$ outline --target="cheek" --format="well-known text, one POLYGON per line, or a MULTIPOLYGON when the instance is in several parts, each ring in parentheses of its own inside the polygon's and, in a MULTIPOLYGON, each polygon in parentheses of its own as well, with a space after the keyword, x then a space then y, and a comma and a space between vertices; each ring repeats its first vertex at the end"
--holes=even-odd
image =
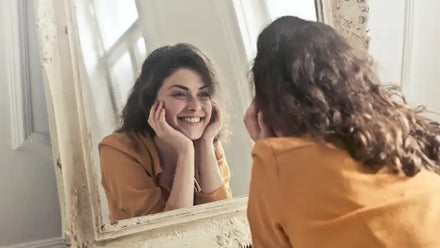
POLYGON ((184 106, 183 105, 181 102, 174 100, 164 100, 166 113, 166 118, 168 122, 173 121, 176 117, 182 110, 184 106))

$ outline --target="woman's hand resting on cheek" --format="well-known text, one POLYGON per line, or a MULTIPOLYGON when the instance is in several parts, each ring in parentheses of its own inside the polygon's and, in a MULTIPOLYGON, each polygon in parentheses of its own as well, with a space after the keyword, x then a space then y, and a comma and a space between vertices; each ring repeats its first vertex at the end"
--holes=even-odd
POLYGON ((224 185, 224 180, 219 168, 219 166, 215 152, 215 148, 213 142, 220 130, 222 125, 222 121, 220 111, 218 107, 215 103, 212 103, 212 111, 210 123, 206 127, 203 133, 201 138, 195 142, 196 158, 196 164, 197 172, 196 170, 197 179, 199 180, 202 191, 207 194, 210 194, 214 192, 224 185))
POLYGON ((256 142, 258 139, 277 136, 271 128, 263 122, 263 115, 261 111, 257 111, 255 101, 255 99, 253 99, 247 111, 243 120, 251 139, 256 142))
POLYGON ((210 123, 206 127, 203 134, 201 138, 205 141, 213 142, 215 137, 216 137, 220 130, 222 125, 222 121, 220 111, 217 105, 213 103, 212 108, 212 115, 210 123))
POLYGON ((165 118, 165 110, 163 101, 157 101, 152 107, 149 115, 148 122, 155 132, 158 137, 164 141, 169 145, 177 152, 183 152, 189 149, 193 149, 193 142, 187 137, 182 133, 170 126, 167 122, 165 118))

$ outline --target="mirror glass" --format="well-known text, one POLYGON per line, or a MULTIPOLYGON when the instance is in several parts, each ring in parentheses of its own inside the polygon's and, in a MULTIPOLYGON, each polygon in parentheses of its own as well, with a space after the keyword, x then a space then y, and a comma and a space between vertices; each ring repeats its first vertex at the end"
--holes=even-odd
MULTIPOLYGON (((100 200, 102 223, 113 223, 109 217, 109 202, 106 193, 111 195, 102 186, 100 159, 98 145, 105 137, 115 132, 121 125, 121 113, 135 81, 139 76, 143 62, 150 53, 159 47, 181 43, 189 43, 200 49, 212 62, 222 91, 228 134, 225 139, 221 141, 230 174, 229 187, 233 197, 246 196, 250 179, 252 143, 248 136, 242 120, 251 98, 248 78, 250 66, 248 62, 252 59, 257 34, 270 20, 285 14, 295 15, 308 19, 316 20, 315 1, 283 0, 240 1, 170 0, 114 0, 110 2, 105 0, 75 0, 76 5, 79 39, 81 50, 81 60, 85 77, 82 78, 92 147, 93 169, 97 178, 100 200), (261 12, 255 13, 256 8, 261 12)), ((145 173, 145 178, 155 176, 148 169, 142 168, 138 173, 145 173)), ((121 211, 129 211, 114 202, 114 207, 119 207, 121 211)), ((151 137, 152 145, 156 146, 155 140, 151 137)), ((158 161, 163 162, 163 158, 159 156, 158 161)), ((118 166, 126 166, 122 161, 118 166)), ((150 159, 152 154, 146 154, 150 159)), ((144 190, 135 188, 132 190, 144 190)))

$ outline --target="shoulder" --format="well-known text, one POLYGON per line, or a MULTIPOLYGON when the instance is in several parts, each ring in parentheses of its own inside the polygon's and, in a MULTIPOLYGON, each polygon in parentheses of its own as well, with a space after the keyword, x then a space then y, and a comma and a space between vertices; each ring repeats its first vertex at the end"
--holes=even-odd
POLYGON ((334 169, 336 164, 341 165, 346 164, 351 166, 356 163, 350 156, 347 151, 330 143, 321 142, 321 143, 308 139, 295 137, 281 137, 277 138, 271 138, 258 140, 255 144, 252 153, 253 159, 259 161, 260 166, 267 166, 279 169, 289 167, 289 170, 293 170, 299 173, 308 170, 316 171, 316 169, 324 171, 327 169, 334 169))
POLYGON ((113 133, 104 137, 98 146, 99 151, 105 149, 109 149, 116 150, 120 152, 125 153, 132 156, 136 156, 140 152, 141 148, 145 142, 150 143, 152 142, 150 135, 142 135, 133 133, 129 134, 125 132, 122 133, 113 133))
POLYGON ((155 170, 159 170, 155 166, 159 165, 159 160, 153 139, 150 135, 146 134, 144 135, 136 133, 113 133, 103 138, 98 146, 101 164, 101 168, 113 168, 117 167, 118 169, 125 168, 130 165, 134 168, 138 169, 139 164, 150 175, 154 175, 155 170))
POLYGON ((288 152, 289 153, 296 152, 308 147, 318 146, 319 144, 315 142, 306 139, 294 137, 277 137, 273 138, 260 139, 256 142, 252 151, 252 156, 277 156, 284 153, 288 152))
POLYGON ((112 134, 105 136, 99 144, 99 149, 106 146, 118 149, 119 150, 127 150, 131 149, 135 146, 133 141, 129 136, 127 133, 112 133, 112 134))

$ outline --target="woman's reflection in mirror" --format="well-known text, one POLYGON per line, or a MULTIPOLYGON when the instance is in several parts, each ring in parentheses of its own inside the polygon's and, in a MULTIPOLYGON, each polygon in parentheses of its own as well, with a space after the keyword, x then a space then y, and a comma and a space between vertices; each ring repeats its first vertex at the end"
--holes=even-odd
POLYGON ((122 113, 122 125, 113 133, 105 137, 99 144, 99 148, 102 183, 106 193, 112 223, 122 219, 151 214, 229 198, 233 197, 229 186, 230 172, 220 140, 225 130, 222 118, 224 114, 216 96, 218 95, 219 87, 211 62, 200 50, 190 44, 179 44, 172 46, 165 46, 157 49, 150 54, 143 63, 141 72, 132 89, 122 113))

